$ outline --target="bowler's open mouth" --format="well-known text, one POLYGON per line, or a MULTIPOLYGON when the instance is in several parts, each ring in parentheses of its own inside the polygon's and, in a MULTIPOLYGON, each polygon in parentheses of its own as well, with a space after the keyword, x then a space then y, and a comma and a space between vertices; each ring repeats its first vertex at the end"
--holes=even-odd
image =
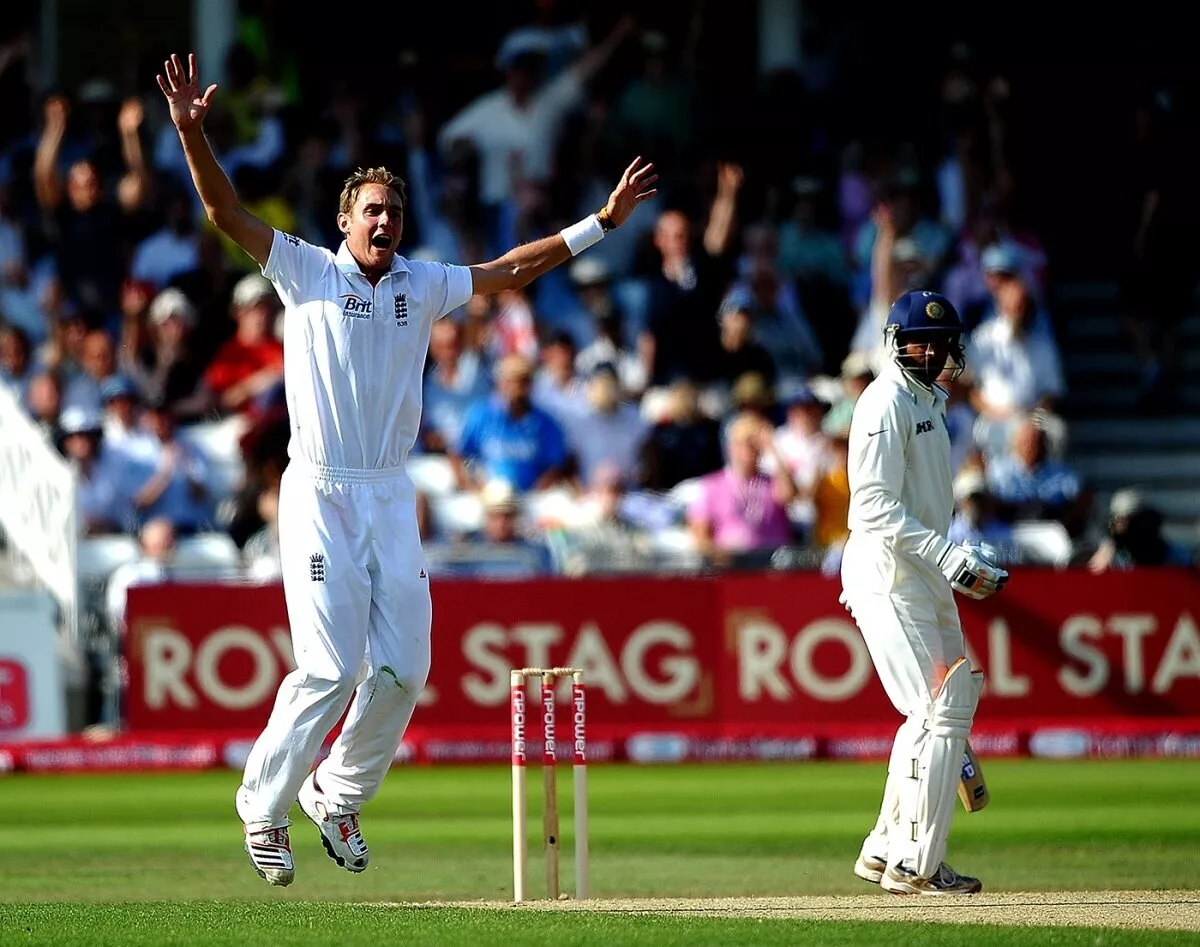
POLYGON ((376 248, 385 250, 391 248, 391 238, 387 235, 383 233, 376 233, 371 239, 371 245, 376 248))

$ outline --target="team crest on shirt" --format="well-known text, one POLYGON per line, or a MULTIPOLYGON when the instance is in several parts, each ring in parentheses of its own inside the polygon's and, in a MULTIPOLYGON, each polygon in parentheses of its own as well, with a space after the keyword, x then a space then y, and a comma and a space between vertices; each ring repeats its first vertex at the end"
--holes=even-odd
POLYGON ((394 314, 397 327, 407 327, 408 323, 408 306, 406 296, 403 292, 394 295, 394 314))
POLYGON ((372 300, 352 294, 339 295, 339 299, 343 301, 342 308, 343 315, 350 318, 371 320, 372 315, 372 300))
POLYGON ((316 553, 310 556, 310 577, 313 582, 324 582, 326 575, 326 560, 324 555, 320 553, 316 553))

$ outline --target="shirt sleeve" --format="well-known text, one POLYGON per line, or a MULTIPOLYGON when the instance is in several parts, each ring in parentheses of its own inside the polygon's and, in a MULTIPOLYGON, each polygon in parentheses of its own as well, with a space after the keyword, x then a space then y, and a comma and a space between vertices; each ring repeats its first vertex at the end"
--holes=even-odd
POLYGON ((865 396, 860 398, 852 417, 849 442, 850 521, 859 529, 882 539, 898 553, 912 553, 931 561, 946 540, 907 512, 900 500, 899 490, 906 474, 906 453, 909 425, 902 423, 898 406, 894 402, 865 396))
POLYGON ((439 319, 464 305, 473 294, 473 278, 470 267, 436 262, 409 261, 409 265, 415 270, 419 267, 426 277, 426 297, 433 314, 433 319, 439 319))
POLYGON ((314 287, 318 285, 329 261, 329 253, 281 230, 275 230, 268 260, 262 268, 262 274, 273 283, 284 304, 290 308, 308 299, 314 287))

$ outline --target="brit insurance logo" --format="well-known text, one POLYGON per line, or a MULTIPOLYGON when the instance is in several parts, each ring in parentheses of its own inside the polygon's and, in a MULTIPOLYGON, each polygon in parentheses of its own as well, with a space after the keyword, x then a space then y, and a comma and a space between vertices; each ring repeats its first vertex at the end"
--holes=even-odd
POLYGON ((345 294, 338 297, 343 301, 342 309, 344 316, 351 318, 368 320, 372 318, 372 300, 352 294, 345 294))
POLYGON ((403 292, 394 295, 394 314, 397 327, 407 327, 408 323, 408 306, 406 296, 403 292))

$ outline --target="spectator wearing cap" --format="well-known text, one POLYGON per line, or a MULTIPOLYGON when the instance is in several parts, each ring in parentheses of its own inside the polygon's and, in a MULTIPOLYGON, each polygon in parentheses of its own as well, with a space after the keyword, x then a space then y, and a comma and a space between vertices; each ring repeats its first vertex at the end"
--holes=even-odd
POLYGON ((172 287, 164 290, 154 297, 147 311, 148 344, 135 347, 128 344, 122 354, 124 371, 136 382, 144 398, 168 403, 177 421, 184 423, 201 419, 212 410, 213 398, 205 383, 204 367, 194 351, 193 343, 197 314, 194 305, 180 290, 172 287))
POLYGON ((442 556, 443 551, 436 543, 430 550, 429 561, 432 574, 497 578, 529 577, 553 573, 553 566, 549 550, 544 543, 523 535, 520 526, 522 507, 520 495, 508 480, 499 479, 486 482, 480 492, 480 500, 483 511, 483 524, 481 529, 464 537, 465 543, 454 556, 442 556), (472 555, 473 548, 478 554, 472 555))
POLYGON ((478 351, 463 351, 463 329, 453 318, 443 318, 432 325, 429 349, 429 366, 424 378, 421 445, 428 452, 443 453, 460 439, 464 419, 472 404, 486 398, 491 388, 490 370, 478 351))
POLYGON ((724 464, 720 425, 716 420, 701 413, 697 387, 690 379, 681 378, 674 381, 668 393, 668 405, 665 415, 655 426, 646 442, 642 465, 643 486, 654 491, 669 491, 683 481, 695 479, 720 468, 724 464))
POLYGON ((635 405, 623 401, 615 367, 605 362, 596 367, 587 382, 585 410, 567 417, 563 421, 567 444, 577 463, 579 479, 584 490, 591 487, 600 468, 608 464, 621 470, 626 486, 636 484, 640 478, 639 463, 648 433, 648 426, 635 405))
POLYGON ((577 374, 575 366, 577 350, 571 334, 561 331, 550 335, 541 351, 541 366, 534 377, 531 395, 534 404, 554 417, 559 424, 565 426, 572 417, 587 411, 586 381, 577 374))
POLYGON ((1196 565, 1195 557, 1189 550, 1165 538, 1162 532, 1163 520, 1161 512, 1147 502, 1141 492, 1135 489, 1127 488, 1114 493, 1110 501, 1106 535, 1088 562, 1088 569, 1094 573, 1102 573, 1113 569, 1125 570, 1141 566, 1176 566, 1191 567, 1196 565))
POLYGON ((111 628, 120 635, 126 631, 126 608, 128 592, 131 587, 162 584, 171 580, 177 540, 173 525, 167 518, 155 518, 146 522, 139 531, 139 557, 135 560, 123 563, 114 570, 107 580, 105 592, 105 611, 111 628))
POLYGON ((86 334, 80 352, 80 371, 76 372, 67 384, 64 394, 64 407, 79 406, 98 413, 102 408, 100 389, 103 382, 114 375, 116 369, 115 352, 112 338, 104 330, 94 329, 86 334))
POLYGON ((1032 313, 1029 324, 1030 332, 1044 336, 1053 344, 1055 337, 1052 320, 1032 278, 1029 274, 1031 268, 1025 264, 1021 248, 1016 243, 1009 241, 998 241, 985 247, 980 257, 980 267, 989 298, 977 321, 973 319, 967 324, 970 329, 1000 315, 1012 294, 1012 283, 1019 283, 1029 297, 1032 313))
POLYGON ((1014 537, 1012 527, 997 516, 995 500, 989 490, 987 479, 982 470, 973 466, 960 471, 953 482, 953 492, 956 508, 947 536, 950 542, 961 545, 985 543, 996 549, 1002 564, 1017 563, 1021 561, 1021 554, 1014 537))
POLYGON ((552 415, 532 403, 533 364, 521 356, 508 356, 496 368, 496 392, 492 398, 475 403, 467 414, 459 442, 449 454, 461 489, 477 489, 490 480, 506 480, 519 492, 545 489, 558 483, 565 474, 568 458, 565 440, 561 427, 552 415))
POLYGON ((1057 345, 1044 334, 1031 331, 1036 312, 1033 301, 1023 282, 1013 279, 1004 281, 997 293, 997 314, 983 323, 971 334, 966 359, 973 383, 973 406, 980 416, 975 438, 985 453, 994 453, 1002 449, 1010 436, 1014 419, 1021 414, 1039 410, 1053 413, 1066 388, 1057 345))
MULTIPOLYGON (((811 530, 816 515, 811 495, 819 476, 825 467, 830 448, 829 437, 821 430, 821 423, 828 406, 818 399, 808 385, 801 385, 788 392, 782 400, 786 411, 785 421, 775 432, 776 454, 786 465, 801 495, 789 506, 788 515, 792 523, 806 533, 811 530)), ((772 474, 773 454, 764 456, 764 473, 772 474)))
POLYGON ((139 485, 133 495, 134 507, 142 521, 162 517, 170 521, 179 535, 191 534, 210 524, 213 513, 208 485, 209 471, 199 451, 178 435, 168 404, 162 398, 147 402, 144 416, 145 426, 153 441, 151 451, 137 463, 139 485))
POLYGON ((155 440, 140 427, 138 414, 140 398, 137 386, 129 376, 118 374, 106 380, 101 386, 101 394, 104 405, 103 434, 104 442, 109 449, 122 453, 132 461, 147 462, 155 453, 155 440))
POLYGON ((577 289, 579 302, 588 316, 594 328, 595 336, 576 356, 575 370, 581 377, 589 377, 598 364, 609 363, 615 366, 622 389, 631 396, 640 396, 645 389, 647 381, 644 368, 637 355, 626 342, 624 313, 613 293, 609 265, 602 260, 584 254, 572 264, 569 273, 577 289))
POLYGON ((194 216, 192 202, 180 188, 172 188, 165 205, 166 219, 165 225, 139 243, 134 252, 130 267, 130 274, 133 279, 149 283, 159 290, 164 289, 177 276, 195 269, 199 262, 198 230, 194 216))
POLYGON ((63 410, 59 423, 58 448, 77 474, 77 506, 80 530, 83 536, 124 531, 132 522, 132 506, 131 487, 137 475, 124 455, 106 448, 103 442, 103 422, 98 412, 81 406, 73 406, 63 410))
POLYGON ((58 444, 60 436, 59 420, 62 409, 62 385, 58 372, 45 370, 39 372, 31 379, 28 391, 27 402, 28 412, 36 427, 49 442, 58 444))
POLYGON ((242 278, 234 287, 231 308, 237 331, 217 352, 205 375, 206 384, 213 393, 221 410, 228 412, 249 411, 256 403, 263 404, 283 382, 283 345, 272 333, 278 300, 271 283, 260 275, 252 273, 242 278))
POLYGON ((850 423, 857 400, 875 377, 868 357, 864 353, 852 352, 842 361, 841 372, 842 394, 832 405, 822 421, 823 430, 828 434, 849 430, 850 423))

